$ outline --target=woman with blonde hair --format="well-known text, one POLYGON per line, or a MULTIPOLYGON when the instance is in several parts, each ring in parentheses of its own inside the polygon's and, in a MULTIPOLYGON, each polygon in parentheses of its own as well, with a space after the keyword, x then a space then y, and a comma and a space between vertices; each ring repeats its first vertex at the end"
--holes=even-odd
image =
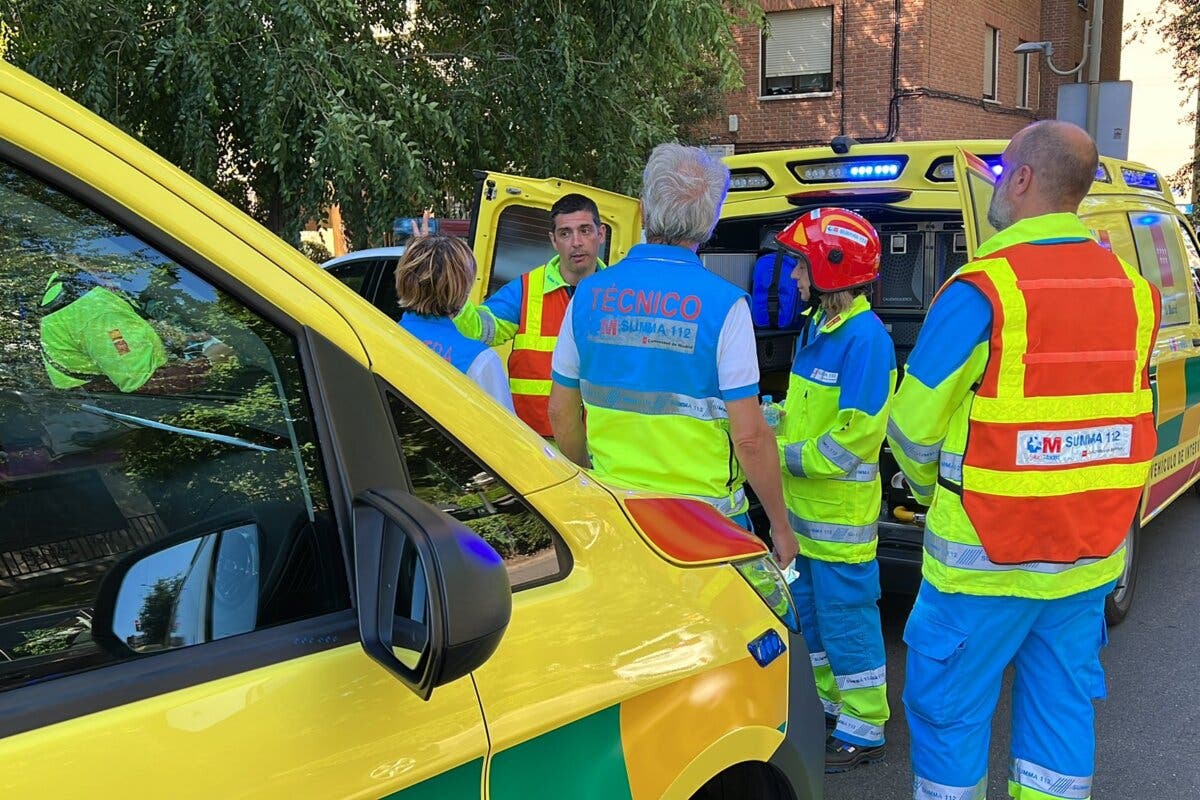
POLYGON ((846 209, 822 208, 804 214, 776 237, 778 244, 797 259, 793 272, 800 298, 815 307, 798 341, 779 438, 785 502, 800 545, 791 590, 811 653, 814 676, 827 719, 826 773, 846 771, 884 756, 884 726, 889 717, 884 646, 878 607, 880 588, 876 549, 881 488, 878 461, 885 434, 896 369, 893 343, 866 298, 867 288, 878 279, 881 253, 878 235, 868 220, 846 209))
POLYGON ((398 324, 475 382, 507 410, 513 413, 513 403, 508 380, 498 355, 483 343, 463 336, 452 321, 466 302, 475 277, 476 266, 472 251, 462 239, 429 234, 412 240, 395 269, 395 285, 403 315, 398 324))

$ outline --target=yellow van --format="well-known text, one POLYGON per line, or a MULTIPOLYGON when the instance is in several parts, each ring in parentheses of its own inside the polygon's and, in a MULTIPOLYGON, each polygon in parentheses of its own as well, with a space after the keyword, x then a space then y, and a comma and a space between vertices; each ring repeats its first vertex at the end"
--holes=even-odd
MULTIPOLYGON (((751 292, 755 261, 768 252, 773 235, 803 212, 822 206, 843 206, 857 211, 876 224, 883 246, 881 277, 871 302, 893 338, 901 369, 938 287, 971 257, 978 243, 992 234, 986 212, 1006 140, 861 143, 839 136, 830 146, 737 155, 724 159, 732 172, 731 188, 713 238, 700 252, 707 268, 751 292), (972 169, 963 151, 974 154, 983 166, 972 169)), ((1110 623, 1120 622, 1131 606, 1137 573, 1139 529, 1200 479, 1200 327, 1197 310, 1200 258, 1194 229, 1176 207, 1166 182, 1149 166, 1102 157, 1093 187, 1079 212, 1098 237, 1163 291, 1164 312, 1153 363, 1159 444, 1139 519, 1129 532, 1127 569, 1106 605, 1110 623)), ((472 223, 479 270, 473 298, 477 301, 554 254, 546 237, 551 203, 565 192, 579 191, 596 199, 609 235, 603 257, 610 263, 619 260, 641 236, 639 206, 635 199, 554 179, 537 180, 480 172, 480 191, 472 223)), ((881 506, 879 554, 885 590, 914 593, 919 581, 924 514, 898 478, 895 462, 886 448, 881 461, 884 490, 881 506)), ((793 329, 756 329, 763 390, 778 399, 785 394, 797 335, 793 329)), ((379 290, 362 290, 382 306, 394 305, 394 292, 386 292, 393 261, 377 261, 379 290)))
POLYGON ((820 800, 823 769, 822 715, 790 599, 762 544, 695 500, 611 492, 584 474, 359 296, 183 173, 75 104, 8 65, 0 64, 0 765, 0 793, 7 797, 494 798, 756 798, 820 800), (118 389, 112 377, 148 353, 142 373, 118 389), (102 298, 111 313, 79 314, 86 297, 102 298), (70 326, 46 322, 73 313, 70 326))
MULTIPOLYGON (((1006 140, 863 144, 840 138, 827 147, 739 155, 728 158, 733 184, 715 235, 703 256, 707 265, 746 287, 763 242, 805 210, 830 204, 854 209, 877 225, 883 248, 881 276, 871 300, 892 336, 901 366, 914 343, 926 312, 939 286, 972 256, 977 245, 994 233, 985 218, 1006 140)), ((1163 291, 1163 318, 1152 366, 1160 447, 1144 495, 1140 517, 1129 532, 1127 569, 1106 606, 1110 623, 1121 621, 1131 605, 1136 578, 1139 529, 1200 478, 1200 333, 1194 272, 1200 265, 1195 231, 1176 207, 1165 180, 1146 165, 1102 157, 1091 192, 1080 207, 1080 215, 1102 244, 1112 249, 1163 291)), ((913 591, 919 571, 924 513, 896 476, 896 464, 886 449, 882 462, 883 491, 879 552, 886 588, 913 591)), ((764 371, 763 391, 783 392, 796 336, 786 331, 760 331, 760 358, 764 371)), ((1066 314, 1087 313, 1086 309, 1063 309, 1066 314)))

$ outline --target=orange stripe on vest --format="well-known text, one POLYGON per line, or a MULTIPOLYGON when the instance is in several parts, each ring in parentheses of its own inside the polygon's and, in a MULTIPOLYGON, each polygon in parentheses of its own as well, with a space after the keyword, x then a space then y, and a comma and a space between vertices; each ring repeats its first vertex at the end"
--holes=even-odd
POLYGON ((954 279, 971 283, 986 296, 993 310, 991 353, 971 411, 963 470, 962 505, 991 561, 1008 565, 1032 561, 1072 563, 1082 558, 1109 556, 1120 547, 1137 512, 1144 485, 1094 488, 1087 480, 1103 465, 1115 466, 1124 484, 1142 471, 1142 485, 1156 449, 1156 430, 1150 405, 1119 416, 1101 414, 1051 422, 1037 418, 1032 402, 1046 398, 1084 398, 1124 394, 1134 408, 1135 388, 1149 389, 1149 352, 1139 352, 1139 332, 1147 342, 1145 325, 1156 331, 1159 301, 1152 289, 1138 301, 1134 282, 1143 278, 1130 275, 1115 256, 1092 241, 1075 244, 1017 245, 1000 251, 954 279), (980 419, 980 397, 1006 400, 1006 419, 980 419), (985 488, 979 470, 990 470, 985 488))

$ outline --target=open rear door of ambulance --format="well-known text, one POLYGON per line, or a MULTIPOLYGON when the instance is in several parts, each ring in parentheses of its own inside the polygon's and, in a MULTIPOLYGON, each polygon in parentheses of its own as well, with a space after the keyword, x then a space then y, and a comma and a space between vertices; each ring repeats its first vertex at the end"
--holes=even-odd
POLYGON ((471 221, 471 241, 479 271, 470 298, 479 303, 509 281, 548 261, 555 255, 550 236, 551 226, 550 209, 557 200, 567 194, 578 193, 590 198, 597 204, 606 233, 606 240, 600 252, 600 259, 606 264, 618 262, 641 237, 640 205, 637 199, 561 179, 534 179, 492 172, 478 172, 479 191, 471 221))
POLYGON ((954 156, 955 168, 955 178, 960 196, 968 253, 968 260, 973 259, 980 244, 994 235, 996 231, 986 218, 996 186, 996 176, 986 162, 973 154, 959 148, 954 156))

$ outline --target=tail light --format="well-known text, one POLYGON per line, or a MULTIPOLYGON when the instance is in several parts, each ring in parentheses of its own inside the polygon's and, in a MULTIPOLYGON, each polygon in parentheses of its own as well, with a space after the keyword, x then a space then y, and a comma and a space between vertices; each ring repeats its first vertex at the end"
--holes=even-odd
POLYGON ((794 632, 799 632, 798 616, 787 584, 765 545, 758 537, 737 525, 710 505, 702 501, 679 498, 629 498, 624 503, 634 521, 654 546, 670 560, 687 565, 702 565, 737 561, 735 568, 760 597, 776 617, 794 632))

